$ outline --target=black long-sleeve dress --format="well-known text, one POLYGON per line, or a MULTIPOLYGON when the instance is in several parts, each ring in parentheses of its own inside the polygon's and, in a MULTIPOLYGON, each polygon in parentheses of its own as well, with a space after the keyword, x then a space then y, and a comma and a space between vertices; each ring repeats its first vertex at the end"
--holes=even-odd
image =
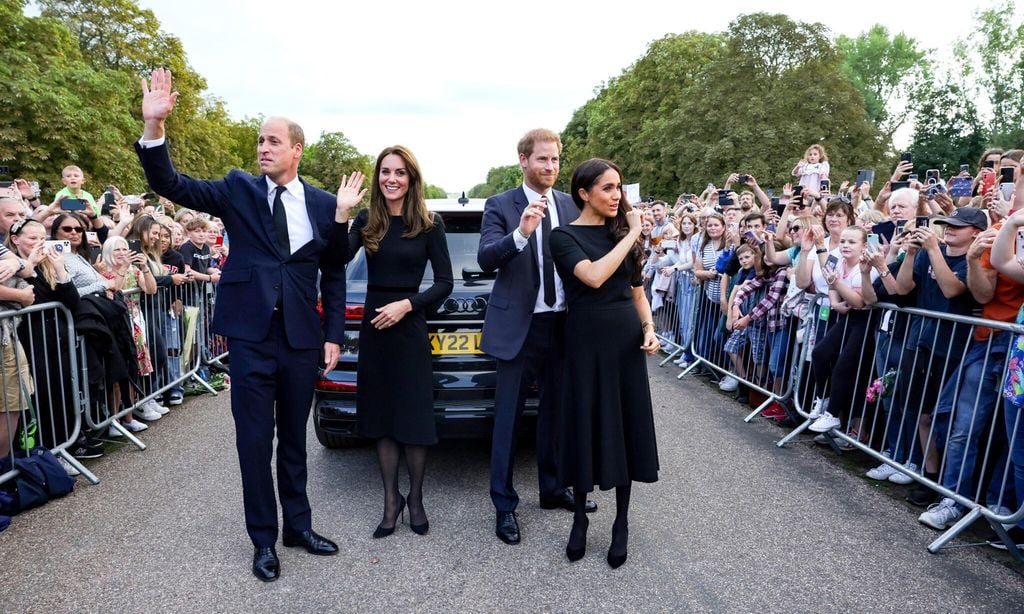
MULTIPOLYGON (((430 445, 437 442, 433 404, 432 360, 427 327, 427 313, 451 293, 453 286, 452 268, 442 219, 435 215, 433 229, 412 238, 402 238, 406 229, 402 216, 391 216, 388 230, 374 255, 367 257, 368 282, 364 316, 360 330, 357 372, 357 426, 359 435, 370 438, 390 437, 403 444, 430 445), (414 309, 393 326, 378 330, 370 323, 378 314, 377 309, 389 303, 408 298, 414 309), (421 292, 419 289, 428 260, 433 270, 433 284, 421 292)), ((362 245, 362 232, 368 221, 368 209, 358 214, 350 231, 345 262, 349 261, 362 245)))
POLYGON ((632 256, 627 256, 612 276, 596 289, 586 285, 575 276, 574 269, 583 260, 597 261, 612 250, 617 242, 605 226, 567 225, 553 230, 550 240, 552 256, 565 287, 567 306, 565 344, 573 353, 566 361, 565 400, 561 426, 559 453, 559 480, 562 485, 574 487, 579 492, 590 492, 596 485, 603 489, 628 485, 633 481, 655 482, 659 468, 655 431, 641 324, 632 296, 632 288, 642 286, 641 272, 634 264, 632 256))

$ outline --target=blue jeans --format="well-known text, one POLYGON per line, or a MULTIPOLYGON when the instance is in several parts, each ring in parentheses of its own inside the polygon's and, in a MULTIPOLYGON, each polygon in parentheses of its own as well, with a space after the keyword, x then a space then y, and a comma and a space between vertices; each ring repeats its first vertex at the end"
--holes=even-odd
MULTIPOLYGON (((1004 332, 995 336, 992 341, 976 342, 970 347, 960 367, 943 386, 934 416, 935 424, 934 429, 940 446, 948 431, 949 435, 945 443, 946 459, 941 484, 966 498, 973 499, 974 477, 980 439, 997 408, 1004 371, 1004 366, 1010 335, 1004 332)), ((1000 454, 998 459, 992 459, 996 463, 989 490, 989 502, 994 504, 998 501, 1001 481, 1005 466, 1005 454, 1000 454)))
MULTIPOLYGON (((177 380, 181 377, 181 358, 180 351, 182 343, 181 339, 180 322, 181 324, 180 316, 172 317, 168 317, 163 318, 163 333, 168 353, 167 360, 167 365, 168 381, 173 382, 177 380)), ((169 392, 169 396, 183 396, 183 388, 180 382, 170 388, 169 392)))
MULTIPOLYGON (((907 420, 902 407, 895 414, 892 412, 896 398, 895 390, 896 380, 881 401, 882 408, 886 416, 885 439, 885 450, 895 462, 908 463, 917 440, 916 422, 907 420)), ((898 370, 902 353, 902 339, 880 330, 876 334, 875 357, 875 370, 879 379, 890 370, 898 370)))
POLYGON ((679 324, 678 337, 679 344, 688 360, 693 360, 692 345, 694 333, 695 310, 702 292, 701 287, 692 285, 691 280, 693 276, 692 271, 678 271, 676 279, 676 304, 679 324))

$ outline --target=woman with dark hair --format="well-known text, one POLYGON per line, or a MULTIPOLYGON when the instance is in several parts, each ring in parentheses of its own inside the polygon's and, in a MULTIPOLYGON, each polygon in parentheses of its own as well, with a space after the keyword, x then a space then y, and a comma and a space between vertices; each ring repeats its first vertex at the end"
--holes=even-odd
POLYGON ((579 165, 573 173, 570 192, 581 213, 576 221, 551 231, 551 254, 565 287, 567 306, 565 346, 575 348, 576 359, 566 362, 565 403, 561 429, 559 476, 561 484, 574 487, 575 513, 565 555, 573 562, 585 556, 588 521, 585 511, 587 494, 597 485, 603 490, 616 488, 616 515, 606 562, 615 569, 627 559, 629 501, 633 481, 656 482, 658 466, 653 416, 644 351, 651 355, 659 349, 651 312, 641 281, 643 252, 638 242, 641 230, 641 213, 626 202, 619 167, 608 161, 593 158, 579 165))
POLYGON ((91 250, 84 234, 89 225, 84 216, 74 212, 66 212, 58 215, 51 227, 51 238, 57 240, 69 240, 71 247, 71 252, 65 254, 65 266, 80 296, 99 293, 103 294, 110 290, 115 289, 116 284, 114 280, 106 279, 97 272, 90 263, 91 250))
MULTIPOLYGON (((432 359, 426 321, 427 314, 453 290, 452 269, 442 219, 426 209, 424 184, 418 162, 411 152, 400 145, 384 149, 376 160, 369 208, 358 213, 350 229, 343 259, 347 263, 362 246, 366 255, 368 283, 361 329, 357 381, 358 431, 362 436, 375 439, 385 493, 383 519, 372 535, 377 539, 393 534, 399 516, 408 502, 411 529, 422 536, 430 527, 423 504, 423 485, 427 447, 437 442, 433 404, 432 359), (404 450, 410 483, 408 498, 402 497, 398 487, 399 459, 404 450), (433 271, 433 284, 420 291, 428 261, 433 271), (401 385, 395 385, 395 376, 401 377, 401 385)), ((346 224, 350 212, 364 196, 363 176, 357 172, 351 178, 345 177, 339 190, 336 223, 346 224)))

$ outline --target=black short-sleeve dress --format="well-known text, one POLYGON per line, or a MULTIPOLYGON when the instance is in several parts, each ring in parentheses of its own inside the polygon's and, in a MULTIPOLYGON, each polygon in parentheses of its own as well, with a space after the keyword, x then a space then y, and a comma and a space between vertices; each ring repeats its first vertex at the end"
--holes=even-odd
POLYGON ((580 281, 573 272, 577 264, 584 260, 597 261, 613 249, 617 242, 604 225, 596 226, 570 224, 553 230, 550 241, 553 259, 564 284, 567 302, 565 399, 559 450, 559 479, 562 485, 588 492, 597 486, 604 490, 634 482, 655 482, 659 467, 655 433, 641 323, 632 298, 632 288, 642 286, 641 272, 635 265, 632 255, 627 256, 613 275, 599 288, 591 288, 580 281))
MULTIPOLYGON (((376 253, 366 258, 368 281, 363 320, 360 328, 356 399, 358 434, 369 438, 390 437, 403 444, 430 445, 437 442, 433 405, 432 359, 427 326, 427 310, 433 308, 451 293, 453 286, 452 270, 443 221, 435 215, 433 229, 412 238, 403 237, 406 227, 402 216, 391 216, 388 230, 380 242, 376 253), (409 299, 414 309, 393 326, 378 330, 370 323, 378 314, 376 309, 401 299, 409 299), (428 260, 433 270, 433 284, 421 292, 420 287, 428 260)), ((356 217, 349 233, 347 263, 362 245, 362 232, 368 221, 368 210, 363 210, 356 217)))

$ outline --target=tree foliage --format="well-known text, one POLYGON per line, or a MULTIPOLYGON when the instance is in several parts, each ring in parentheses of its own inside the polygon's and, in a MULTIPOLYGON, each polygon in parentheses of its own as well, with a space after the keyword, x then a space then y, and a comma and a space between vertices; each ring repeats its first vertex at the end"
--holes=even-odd
POLYGON ((521 167, 517 164, 491 168, 488 172, 486 182, 475 186, 468 191, 467 197, 472 198, 487 198, 494 195, 514 188, 520 184, 522 180, 522 172, 521 167))
POLYGON ((374 161, 370 156, 360 153, 342 132, 322 132, 317 142, 308 144, 305 148, 300 166, 300 171, 304 179, 330 191, 336 190, 343 175, 349 175, 358 170, 368 177, 372 177, 374 161))

